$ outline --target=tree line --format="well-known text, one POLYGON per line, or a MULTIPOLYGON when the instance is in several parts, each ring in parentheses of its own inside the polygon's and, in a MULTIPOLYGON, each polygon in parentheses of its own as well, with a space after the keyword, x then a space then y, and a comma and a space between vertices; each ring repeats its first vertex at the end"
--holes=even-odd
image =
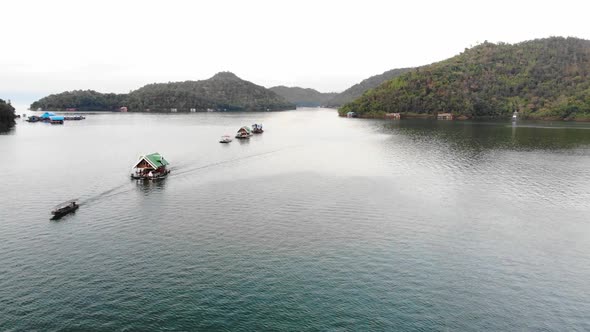
POLYGON ((226 72, 217 74, 208 80, 148 84, 127 94, 101 93, 91 90, 79 90, 50 95, 31 104, 31 110, 39 109, 51 111, 57 111, 74 108, 81 111, 115 111, 122 107, 127 107, 129 111, 143 112, 147 111, 158 112, 170 112, 173 108, 180 112, 213 110, 222 111, 271 111, 292 109, 296 106, 270 90, 239 78, 231 73, 226 72))

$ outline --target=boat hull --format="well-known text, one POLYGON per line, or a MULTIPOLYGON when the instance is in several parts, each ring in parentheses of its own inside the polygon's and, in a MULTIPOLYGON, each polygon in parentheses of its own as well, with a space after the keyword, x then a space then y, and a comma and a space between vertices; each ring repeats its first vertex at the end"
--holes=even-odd
POLYGON ((77 205, 73 206, 72 206, 56 211, 52 212, 53 214, 51 220, 58 220, 67 215, 71 213, 73 213, 80 207, 77 205))

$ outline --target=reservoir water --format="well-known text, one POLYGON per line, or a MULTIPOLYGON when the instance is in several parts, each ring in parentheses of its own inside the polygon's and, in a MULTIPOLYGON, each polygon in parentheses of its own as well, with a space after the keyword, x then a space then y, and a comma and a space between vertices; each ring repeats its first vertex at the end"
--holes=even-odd
POLYGON ((538 331, 590 330, 590 125, 559 122, 471 122, 414 120, 392 121, 345 119, 326 109, 304 109, 279 113, 88 114, 85 121, 68 121, 64 126, 19 122, 13 131, 0 136, 0 198, 0 330, 225 330, 358 331, 381 330, 431 331, 531 330, 538 331), (172 174, 162 182, 138 183, 129 179, 130 168, 140 154, 158 151, 172 164, 172 174), (256 122, 263 123, 267 131, 246 141, 218 144, 220 136, 256 122), (70 198, 80 198, 80 210, 58 221, 49 221, 51 207, 70 198))

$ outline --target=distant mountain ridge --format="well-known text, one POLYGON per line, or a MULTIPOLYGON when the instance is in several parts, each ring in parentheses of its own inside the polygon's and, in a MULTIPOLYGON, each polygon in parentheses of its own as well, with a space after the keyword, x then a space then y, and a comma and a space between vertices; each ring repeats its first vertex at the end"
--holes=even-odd
POLYGON ((31 110, 39 109, 57 111, 66 109, 112 111, 124 106, 130 111, 141 112, 149 111, 156 112, 181 112, 214 110, 219 111, 272 111, 294 109, 295 105, 272 91, 263 87, 242 79, 230 72, 221 72, 206 80, 148 84, 127 94, 105 94, 90 90, 84 91, 80 90, 51 95, 38 100, 31 105, 31 110))
POLYGON ((477 117, 507 117, 517 110, 522 118, 590 121, 590 41, 576 38, 553 37, 512 44, 486 42, 465 51, 459 55, 437 63, 417 68, 386 82, 339 109, 339 114, 344 115, 348 112, 355 112, 362 117, 382 117, 387 113, 395 112, 410 114, 432 115, 442 112, 449 112, 462 118, 477 117))
POLYGON ((288 101, 300 107, 310 107, 325 106, 328 101, 335 97, 338 93, 322 93, 316 90, 310 88, 292 87, 280 86, 270 87, 269 91, 270 90, 276 93, 284 98, 288 101))
POLYGON ((165 111, 173 107, 179 111, 189 111, 192 107, 199 111, 210 109, 228 111, 271 111, 292 109, 296 107, 274 92, 263 87, 241 79, 231 72, 219 72, 208 80, 150 84, 129 93, 126 101, 130 110, 150 110, 165 111))
POLYGON ((387 71, 381 74, 370 77, 356 84, 335 96, 327 102, 326 106, 333 107, 338 107, 350 102, 361 96, 365 92, 378 86, 387 81, 403 74, 413 69, 414 68, 399 68, 387 71))

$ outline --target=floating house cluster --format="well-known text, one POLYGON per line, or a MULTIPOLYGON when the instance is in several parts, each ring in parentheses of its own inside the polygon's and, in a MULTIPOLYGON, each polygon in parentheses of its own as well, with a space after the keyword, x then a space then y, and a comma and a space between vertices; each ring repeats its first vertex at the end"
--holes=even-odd
POLYGON ((63 124, 65 120, 66 121, 71 120, 84 120, 85 118, 84 116, 80 115, 65 116, 57 115, 51 112, 46 112, 40 116, 33 115, 28 117, 26 121, 31 123, 38 122, 45 122, 53 124, 63 124))
MULTIPOLYGON (((130 177, 135 180, 158 180, 167 177, 171 171, 169 168, 170 164, 160 153, 156 152, 151 154, 141 155, 132 167, 130 177)), ((74 212, 78 209, 79 205, 76 200, 71 200, 58 205, 52 212, 52 220, 56 220, 67 214, 74 212)), ((241 127, 237 132, 235 137, 239 139, 248 139, 254 134, 260 134, 264 132, 262 124, 253 124, 252 129, 247 126, 241 127)), ((63 121, 65 117, 56 115, 52 113, 47 112, 38 118, 41 119, 50 119, 50 121, 63 121)), ((231 135, 223 135, 220 141, 222 143, 228 143, 232 141, 231 135)))
MULTIPOLYGON (((454 120, 455 116, 451 113, 437 113, 436 115, 436 119, 439 120, 454 120)), ((385 119, 399 120, 402 119, 402 113, 386 113, 384 116, 385 119)), ((346 115, 347 118, 355 118, 359 115, 355 112, 348 112, 346 115)))
MULTIPOLYGON (((235 138, 240 139, 248 139, 254 134, 260 134, 264 132, 262 124, 253 124, 251 128, 247 126, 244 126, 240 128, 237 132, 235 136, 235 138)), ((220 143, 230 143, 232 140, 230 135, 226 134, 221 137, 220 143)))
MULTIPOLYGON (((140 156, 139 158, 132 167, 131 178, 138 180, 155 180, 164 178, 171 172, 167 167, 171 164, 158 152, 140 156)), ((252 124, 252 130, 249 126, 244 126, 239 129, 236 134, 235 137, 239 139, 248 139, 254 134, 260 134, 264 132, 262 124, 252 124)), ((221 137, 220 143, 229 143, 232 141, 232 137, 226 134, 221 137)))

